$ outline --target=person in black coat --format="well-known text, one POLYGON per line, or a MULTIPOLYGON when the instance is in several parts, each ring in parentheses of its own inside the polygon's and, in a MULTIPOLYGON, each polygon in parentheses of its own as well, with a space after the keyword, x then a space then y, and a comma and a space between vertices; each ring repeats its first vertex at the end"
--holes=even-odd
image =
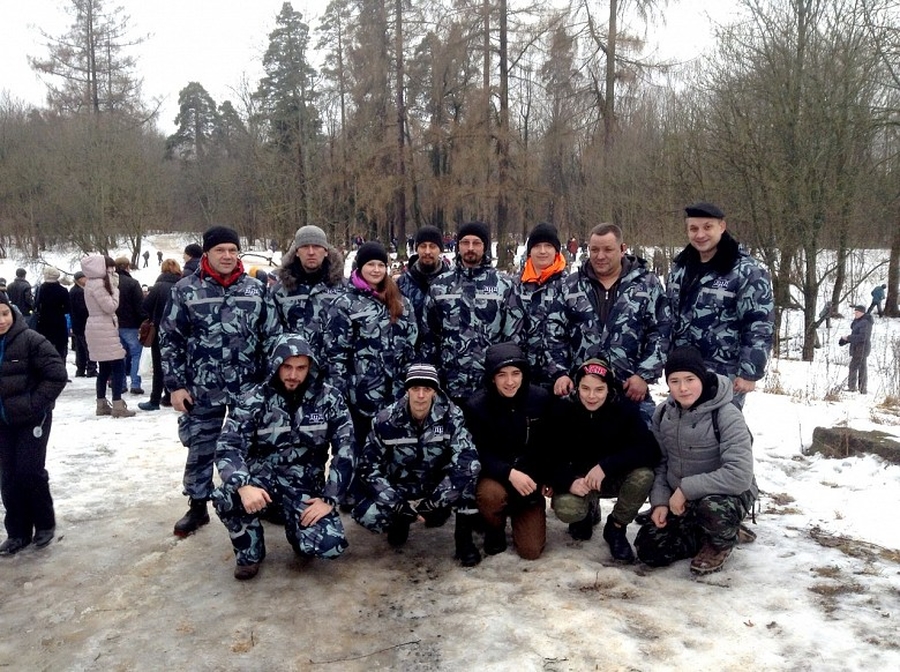
POLYGON ((55 533, 55 516, 45 463, 47 443, 52 422, 52 411, 55 401, 67 382, 65 365, 53 345, 43 336, 27 327, 25 320, 5 298, 0 298, 0 493, 6 511, 5 520, 7 538, 0 546, 0 555, 12 555, 33 542, 39 547, 48 546, 55 533))
POLYGON ((484 388, 473 395, 464 408, 468 427, 474 439, 482 467, 476 490, 478 507, 485 521, 485 554, 501 553, 506 547, 506 520, 511 519, 513 539, 518 555, 525 559, 537 559, 541 554, 546 542, 546 504, 545 497, 546 456, 549 446, 545 423, 553 399, 548 391, 528 383, 529 373, 527 360, 519 345, 508 342, 490 346, 486 352, 484 388))
POLYGON ((81 270, 74 274, 74 284, 69 291, 71 314, 71 326, 73 346, 75 351, 76 377, 97 377, 97 363, 90 360, 85 333, 86 324, 89 315, 84 296, 84 285, 86 281, 86 276, 81 270))
POLYGON ((849 345, 850 355, 849 372, 847 386, 848 391, 854 392, 858 390, 860 394, 867 394, 867 359, 871 350, 871 337, 874 318, 867 312, 862 304, 854 306, 854 318, 851 324, 850 334, 839 339, 839 346, 849 345))
POLYGON ((552 417, 559 457, 553 470, 552 483, 553 493, 552 506, 558 518, 569 525, 569 532, 574 539, 588 540, 600 519, 599 498, 616 496, 617 500, 602 532, 615 560, 631 564, 636 557, 626 537, 626 528, 634 519, 648 495, 654 479, 653 469, 660 460, 659 446, 641 416, 639 407, 625 397, 608 364, 601 359, 589 359, 578 368, 575 378, 575 389, 569 397, 558 401, 552 417))
POLYGON ((170 406, 168 394, 163 388, 163 374, 159 344, 160 327, 171 293, 172 287, 181 279, 182 270, 175 259, 166 259, 161 266, 161 273, 143 301, 143 310, 149 317, 156 328, 156 333, 150 347, 151 351, 153 371, 152 387, 149 400, 138 404, 138 408, 145 411, 155 411, 160 409, 160 405, 170 406))
POLYGON ((64 363, 68 350, 68 341, 69 329, 66 316, 70 313, 70 300, 68 291, 59 284, 60 271, 52 267, 46 267, 43 272, 44 282, 39 286, 35 302, 35 312, 37 316, 35 329, 46 338, 55 347, 64 363))

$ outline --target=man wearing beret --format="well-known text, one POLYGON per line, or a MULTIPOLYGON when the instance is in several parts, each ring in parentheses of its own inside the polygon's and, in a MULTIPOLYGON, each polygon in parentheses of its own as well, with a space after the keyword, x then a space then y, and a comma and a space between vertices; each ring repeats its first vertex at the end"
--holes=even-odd
POLYGON ((441 374, 442 385, 451 399, 459 404, 483 386, 484 360, 488 346, 504 340, 503 332, 506 315, 505 307, 512 282, 492 267, 490 259, 490 232, 486 223, 470 222, 461 226, 458 232, 458 251, 454 268, 436 279, 432 285, 425 303, 425 324, 421 350, 424 358, 438 366, 441 374))
POLYGON ((724 212, 713 203, 701 202, 685 208, 687 232, 689 243, 675 258, 667 281, 667 291, 673 314, 672 348, 690 345, 699 350, 707 367, 733 381, 734 404, 742 409, 746 394, 755 389, 757 381, 763 377, 773 343, 774 331, 774 300, 769 273, 743 249, 728 232, 724 212))
POLYGON ((323 229, 314 225, 306 225, 297 230, 291 245, 282 259, 277 281, 270 291, 284 330, 301 335, 308 344, 319 361, 323 362, 323 340, 322 331, 326 318, 327 308, 333 300, 345 293, 347 285, 343 276, 344 256, 330 244, 323 229))
POLYGON ((160 325, 159 339, 165 386, 171 393, 172 406, 182 414, 179 418, 179 437, 188 450, 183 482, 184 492, 189 498, 189 511, 175 524, 174 533, 178 536, 187 536, 209 521, 207 503, 213 491, 213 466, 216 443, 226 412, 240 398, 263 379, 267 368, 267 357, 281 331, 274 306, 261 282, 245 273, 239 256, 240 242, 237 232, 227 227, 215 225, 203 234, 203 252, 197 273, 180 280, 173 288, 170 303, 160 325))
POLYGON ((534 227, 528 237, 526 245, 527 258, 523 271, 513 284, 510 294, 505 332, 507 339, 516 342, 526 355, 530 370, 530 382, 549 389, 553 387, 547 355, 546 330, 550 308, 562 292, 567 265, 565 256, 561 252, 561 243, 557 230, 552 224, 540 223, 534 227))
POLYGON ((622 384, 624 395, 641 406, 642 415, 648 423, 655 407, 647 386, 660 378, 669 346, 671 315, 662 285, 645 260, 626 253, 622 230, 615 224, 599 224, 590 231, 587 258, 577 270, 568 276, 561 295, 548 312, 547 334, 549 365, 555 393, 561 397, 572 391, 574 367, 596 356, 607 361, 622 384))
POLYGON ((442 255, 444 248, 443 234, 436 226, 426 225, 417 230, 414 240, 415 253, 409 260, 406 271, 396 280, 401 292, 412 304, 415 314, 421 340, 424 330, 424 305, 431 286, 437 278, 450 270, 450 264, 442 255))

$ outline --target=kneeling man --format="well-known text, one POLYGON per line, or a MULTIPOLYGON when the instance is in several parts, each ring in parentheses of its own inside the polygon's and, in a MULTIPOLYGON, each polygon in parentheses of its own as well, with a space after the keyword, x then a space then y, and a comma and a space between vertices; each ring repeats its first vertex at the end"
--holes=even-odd
POLYGON ((318 369, 309 344, 299 336, 286 334, 277 341, 271 356, 272 377, 241 400, 226 421, 216 447, 216 463, 223 485, 214 492, 213 499, 217 513, 229 532, 236 557, 235 578, 245 580, 255 577, 266 553, 260 516, 283 518, 287 540, 298 555, 328 558, 337 558, 348 546, 336 504, 344 495, 352 476, 355 450, 352 425, 345 401, 336 388, 319 380, 318 369), (332 458, 326 481, 326 465, 330 447, 332 458))

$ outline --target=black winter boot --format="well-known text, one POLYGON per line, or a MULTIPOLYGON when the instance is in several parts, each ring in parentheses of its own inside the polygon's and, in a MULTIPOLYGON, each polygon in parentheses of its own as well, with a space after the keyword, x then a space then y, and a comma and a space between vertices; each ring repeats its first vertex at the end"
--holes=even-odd
POLYGON ((174 528, 174 535, 181 537, 186 537, 193 533, 200 527, 209 523, 210 519, 207 509, 207 504, 206 500, 201 500, 189 499, 189 509, 184 516, 175 523, 174 528))
POLYGON ((618 526, 609 515, 603 531, 603 537, 609 545, 611 554, 614 560, 627 564, 632 564, 635 560, 634 552, 627 539, 625 526, 618 526))
POLYGON ((580 521, 569 524, 568 531, 570 535, 573 539, 586 541, 592 539, 593 527, 599 523, 601 513, 599 503, 595 501, 591 501, 587 515, 580 521))
POLYGON ((481 556, 473 541, 472 535, 473 531, 473 522, 477 515, 469 514, 461 514, 457 510, 454 536, 455 544, 455 556, 463 567, 472 567, 480 563, 481 556))
POLYGON ((504 552, 507 548, 506 532, 505 528, 494 528, 489 527, 485 530, 484 545, 484 551, 486 555, 495 555, 504 552))

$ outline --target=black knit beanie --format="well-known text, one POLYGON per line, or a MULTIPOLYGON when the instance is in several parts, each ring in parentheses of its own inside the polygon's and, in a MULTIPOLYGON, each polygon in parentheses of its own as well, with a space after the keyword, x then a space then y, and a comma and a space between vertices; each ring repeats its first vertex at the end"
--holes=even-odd
POLYGON ((482 222, 471 222, 463 224, 459 229, 457 236, 457 241, 461 241, 466 235, 473 235, 479 237, 484 244, 486 251, 490 251, 490 231, 488 225, 482 222))
POLYGON ((665 366, 665 376, 667 381, 671 373, 680 372, 690 372, 697 376, 705 385, 708 378, 708 370, 698 349, 692 346, 680 346, 671 352, 668 357, 665 366))
POLYGON ((360 246, 356 255, 355 261, 357 269, 361 269, 364 265, 370 261, 377 260, 381 261, 388 266, 388 255, 383 245, 376 241, 369 241, 360 246))
POLYGON ((561 244, 557 230, 552 224, 546 223, 540 223, 533 228, 528 237, 526 247, 526 255, 529 255, 533 247, 539 243, 550 243, 554 248, 558 254, 561 249, 561 244))
POLYGON ((416 232, 414 243, 415 249, 421 244, 427 242, 433 243, 439 247, 442 252, 444 251, 444 246, 442 233, 437 227, 430 225, 425 225, 416 232))
POLYGON ((203 252, 207 252, 218 245, 230 243, 236 245, 240 250, 240 239, 236 231, 228 227, 222 226, 214 226, 207 230, 203 235, 203 252))

